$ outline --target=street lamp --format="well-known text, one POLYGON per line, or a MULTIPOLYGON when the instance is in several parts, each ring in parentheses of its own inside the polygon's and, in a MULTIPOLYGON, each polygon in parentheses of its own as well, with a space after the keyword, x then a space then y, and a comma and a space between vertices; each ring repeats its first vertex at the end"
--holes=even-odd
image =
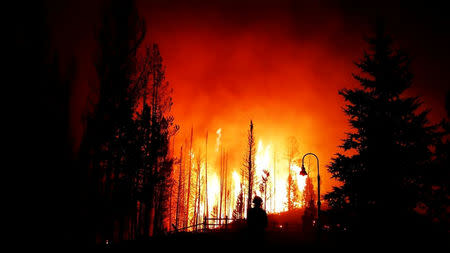
POLYGON ((320 236, 320 208, 321 204, 320 199, 320 184, 319 165, 319 160, 317 156, 313 153, 307 153, 303 156, 302 161, 302 166, 301 170, 299 174, 302 176, 306 176, 307 174, 307 173, 304 166, 304 158, 308 155, 312 155, 316 158, 317 162, 317 175, 318 189, 317 208, 317 221, 318 233, 320 236))

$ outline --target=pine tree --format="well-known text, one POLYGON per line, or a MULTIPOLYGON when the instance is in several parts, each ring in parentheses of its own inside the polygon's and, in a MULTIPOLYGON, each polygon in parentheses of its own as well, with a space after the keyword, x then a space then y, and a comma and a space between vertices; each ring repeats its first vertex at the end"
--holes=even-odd
POLYGON ((310 175, 310 173, 308 168, 308 172, 303 193, 302 199, 304 210, 304 212, 302 218, 303 227, 304 231, 312 231, 314 218, 317 217, 317 208, 315 200, 316 200, 314 189, 312 182, 312 178, 308 175, 310 175))
POLYGON ((311 177, 309 175, 309 171, 306 179, 305 182, 305 187, 303 193, 302 199, 303 205, 306 209, 307 208, 311 206, 315 206, 315 199, 314 186, 313 186, 311 177))
POLYGON ((450 194, 448 181, 450 182, 450 157, 450 106, 450 89, 446 96, 446 104, 447 118, 444 118, 439 125, 440 127, 436 134, 437 136, 434 148, 435 150, 433 160, 430 168, 425 177, 424 190, 421 197, 421 207, 428 219, 428 221, 434 225, 432 230, 446 233, 450 224, 450 219, 448 209, 450 205, 450 194))
POLYGON ((286 186, 286 201, 285 205, 288 211, 290 211, 296 208, 300 203, 300 199, 299 190, 297 182, 295 175, 292 174, 294 173, 289 173, 288 176, 286 186))
POLYGON ((287 197, 286 203, 285 203, 288 210, 290 210, 294 209, 296 201, 297 203, 298 201, 298 188, 296 178, 295 176, 292 176, 292 168, 295 162, 297 156, 299 152, 298 147, 298 143, 296 138, 292 136, 290 136, 287 140, 287 151, 286 156, 288 163, 288 175, 286 187, 286 199, 287 197))
POLYGON ((149 52, 151 65, 151 73, 152 81, 149 86, 151 93, 151 100, 150 105, 151 109, 151 130, 150 145, 146 151, 149 155, 150 169, 150 180, 148 183, 148 188, 153 189, 156 199, 153 200, 155 204, 154 208, 153 227, 153 234, 158 234, 165 230, 164 226, 167 218, 168 198, 168 190, 173 182, 171 181, 172 176, 174 159, 169 152, 170 142, 170 138, 176 134, 179 128, 178 126, 174 124, 174 119, 170 112, 172 104, 171 94, 173 90, 169 88, 169 84, 165 79, 165 69, 158 45, 154 44, 149 52))
POLYGON ((252 121, 250 121, 250 127, 248 133, 248 149, 245 157, 245 161, 244 165, 245 169, 245 178, 247 182, 247 189, 248 187, 247 195, 248 193, 247 200, 247 218, 248 216, 248 211, 250 210, 252 201, 254 181, 255 169, 255 156, 256 152, 255 143, 254 130, 254 126, 252 121))
MULTIPOLYGON (((429 126, 427 119, 427 111, 418 111, 420 104, 418 97, 407 97, 402 93, 412 85, 412 75, 409 70, 410 60, 402 51, 393 49, 391 39, 385 32, 382 24, 378 24, 375 35, 367 39, 370 49, 356 65, 360 70, 362 74, 352 76, 360 83, 361 87, 353 89, 344 89, 339 92, 348 103, 345 107, 345 112, 349 117, 349 122, 353 128, 341 146, 348 153, 338 153, 327 168, 333 177, 343 183, 325 196, 334 211, 345 210, 354 225, 365 225, 400 224, 400 220, 416 206, 418 193, 421 183, 423 173, 430 158, 430 151, 428 147, 432 141, 434 126, 429 126)), ((368 228, 373 226, 364 226, 368 228)))
POLYGON ((112 1, 105 9, 105 14, 97 37, 99 48, 99 52, 95 65, 99 82, 97 100, 86 119, 86 127, 80 149, 79 156, 80 165, 88 176, 87 180, 82 184, 88 186, 83 191, 83 197, 86 201, 87 206, 86 210, 89 235, 89 241, 98 240, 113 239, 115 230, 119 232, 115 240, 123 239, 125 216, 130 213, 134 213, 133 204, 130 197, 133 186, 133 180, 137 166, 137 155, 139 151, 133 140, 136 135, 135 124, 132 120, 140 86, 132 79, 137 73, 136 63, 137 57, 136 53, 145 35, 145 29, 144 24, 137 14, 134 2, 126 2, 112 1), (118 222, 119 228, 114 227, 118 222))

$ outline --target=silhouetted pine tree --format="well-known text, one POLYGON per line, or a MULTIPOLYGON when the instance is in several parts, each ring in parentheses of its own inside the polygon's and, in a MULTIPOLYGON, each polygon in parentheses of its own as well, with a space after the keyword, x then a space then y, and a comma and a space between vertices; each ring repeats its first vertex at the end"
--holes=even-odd
POLYGON ((95 63, 99 82, 97 101, 86 119, 86 127, 80 149, 80 166, 85 169, 87 176, 86 180, 82 185, 86 186, 83 196, 87 201, 87 230, 90 231, 89 241, 119 240, 123 239, 126 224, 130 224, 129 219, 134 212, 135 204, 132 200, 133 183, 138 165, 139 149, 135 142, 136 128, 133 119, 136 104, 141 88, 134 78, 137 73, 136 62, 136 53, 145 35, 145 29, 143 21, 139 18, 133 1, 127 2, 112 0, 105 8, 105 12, 100 29, 97 35, 99 49, 99 53, 95 63), (114 230, 120 232, 115 234, 114 230))
POLYGON ((436 140, 434 158, 430 170, 427 171, 424 184, 426 189, 422 194, 421 202, 422 206, 419 206, 426 215, 433 226, 432 230, 435 232, 444 232, 443 234, 448 233, 448 229, 450 224, 450 218, 448 210, 450 203, 450 194, 449 190, 450 174, 450 138, 450 125, 449 121, 450 115, 450 91, 447 91, 446 102, 447 118, 442 120, 440 124, 440 128, 437 134, 440 135, 436 140))
POLYGON ((295 203, 298 202, 299 198, 298 193, 298 189, 296 177, 292 177, 292 168, 299 152, 298 143, 296 138, 292 136, 291 136, 287 138, 287 149, 286 156, 288 163, 288 175, 286 187, 286 197, 287 199, 285 204, 288 210, 291 210, 295 207, 295 203))
POLYGON ((349 153, 337 153, 328 168, 333 178, 342 182, 342 186, 337 187, 325 196, 332 208, 337 211, 344 210, 353 225, 361 225, 368 229, 385 225, 400 227, 416 206, 418 199, 418 194, 421 190, 424 171, 428 169, 431 153, 428 147, 432 144, 434 126, 430 126, 427 120, 427 111, 417 111, 421 104, 417 97, 406 97, 403 93, 412 84, 412 75, 409 70, 410 61, 406 54, 392 48, 391 38, 385 34, 383 25, 378 24, 375 36, 367 39, 370 49, 356 65, 361 71, 361 75, 353 75, 362 87, 353 89, 344 89, 339 92, 348 103, 345 108, 345 113, 350 117, 349 121, 353 129, 348 135, 341 147, 346 151, 353 151, 349 153))
POLYGON ((255 156, 256 152, 255 143, 254 130, 254 126, 252 121, 250 121, 250 127, 248 133, 248 141, 247 145, 248 145, 246 153, 244 167, 245 173, 243 173, 247 182, 247 189, 248 187, 247 195, 248 193, 247 200, 247 218, 248 216, 248 211, 249 211, 251 207, 253 192, 255 169, 256 171, 255 163, 255 156))
POLYGON ((165 79, 165 68, 162 63, 163 60, 160 54, 158 46, 154 44, 151 50, 152 78, 152 82, 150 87, 151 95, 151 106, 152 110, 151 117, 151 144, 148 150, 150 159, 150 166, 151 175, 148 187, 155 187, 155 202, 153 224, 153 234, 157 234, 165 230, 165 221, 167 217, 168 201, 168 190, 173 182, 171 180, 173 169, 174 158, 169 151, 170 138, 175 135, 179 128, 178 126, 174 124, 174 119, 170 112, 172 104, 172 96, 171 98, 172 89, 170 89, 169 84, 165 79))
POLYGON ((140 203, 140 208, 139 213, 142 217, 139 222, 138 227, 138 232, 140 236, 146 237, 150 235, 159 233, 167 228, 166 223, 170 203, 168 201, 171 187, 173 183, 171 178, 174 160, 173 155, 169 151, 169 141, 179 128, 173 124, 173 117, 169 115, 172 104, 171 93, 168 84, 165 80, 164 69, 158 46, 155 44, 150 48, 146 49, 144 58, 140 63, 141 69, 137 81, 142 90, 142 112, 137 115, 136 123, 138 127, 138 133, 137 142, 140 148, 140 163, 137 175, 137 199, 140 203))

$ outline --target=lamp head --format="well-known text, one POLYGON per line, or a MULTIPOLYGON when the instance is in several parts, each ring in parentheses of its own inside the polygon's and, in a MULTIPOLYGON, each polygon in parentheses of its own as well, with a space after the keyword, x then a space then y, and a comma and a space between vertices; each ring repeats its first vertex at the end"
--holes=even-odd
POLYGON ((301 170, 299 174, 302 176, 306 176, 307 174, 307 173, 303 164, 302 163, 302 167, 301 170))

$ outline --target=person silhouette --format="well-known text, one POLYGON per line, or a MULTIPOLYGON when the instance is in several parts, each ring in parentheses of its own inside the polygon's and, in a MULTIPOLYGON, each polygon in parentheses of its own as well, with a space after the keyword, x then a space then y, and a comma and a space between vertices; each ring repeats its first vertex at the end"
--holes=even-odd
POLYGON ((259 196, 255 196, 253 200, 253 208, 250 209, 248 213, 247 221, 249 234, 250 239, 255 240, 263 240, 264 238, 264 234, 266 226, 267 228, 268 221, 266 211, 262 209, 262 200, 259 196))

